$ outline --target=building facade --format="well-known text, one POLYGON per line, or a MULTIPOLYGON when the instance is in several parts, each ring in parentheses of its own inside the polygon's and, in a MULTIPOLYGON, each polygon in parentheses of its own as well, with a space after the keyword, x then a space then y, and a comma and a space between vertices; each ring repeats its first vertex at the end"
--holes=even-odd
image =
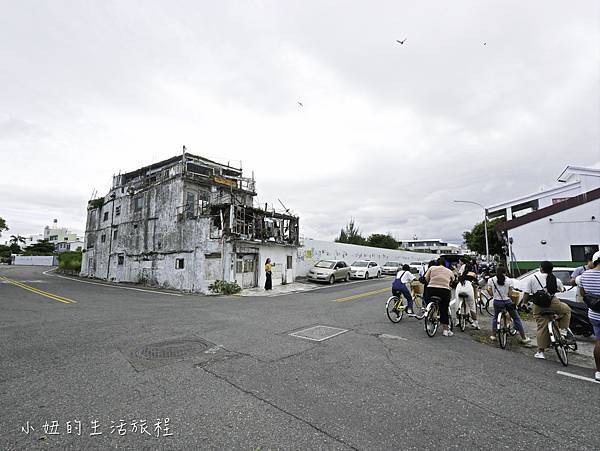
POLYGON ((399 241, 401 250, 402 249, 419 252, 427 252, 435 254, 457 254, 462 253, 461 249, 459 245, 450 244, 440 239, 412 239, 410 240, 403 240, 399 241))
POLYGON ((254 199, 256 195, 254 178, 243 177, 242 170, 184 152, 181 156, 177 156, 128 173, 115 176, 110 190, 104 198, 90 200, 88 206, 81 275, 119 282, 131 282, 195 292, 207 292, 210 284, 216 280, 237 281, 244 289, 264 284, 263 264, 267 257, 274 260, 273 285, 289 283, 295 279, 295 258, 299 241, 299 217, 254 207, 254 199))
POLYGON ((488 217, 493 218, 501 217, 505 220, 496 226, 496 230, 504 240, 507 260, 513 269, 521 271, 539 267, 540 262, 546 260, 553 261, 555 265, 566 266, 575 266, 583 263, 585 253, 598 250, 600 239, 600 169, 568 166, 558 178, 558 184, 552 188, 487 207, 488 217))

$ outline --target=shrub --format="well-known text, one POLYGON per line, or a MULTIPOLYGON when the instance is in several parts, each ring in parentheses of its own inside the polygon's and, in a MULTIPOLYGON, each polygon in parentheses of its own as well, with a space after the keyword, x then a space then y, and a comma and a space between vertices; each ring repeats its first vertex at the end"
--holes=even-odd
POLYGON ((229 282, 221 280, 216 280, 215 282, 209 285, 209 290, 213 293, 217 294, 230 295, 238 293, 241 291, 241 287, 235 282, 229 282))
POLYGON ((65 270, 72 270, 79 271, 81 270, 82 252, 78 251, 73 251, 71 252, 63 252, 58 255, 59 264, 59 268, 65 270))

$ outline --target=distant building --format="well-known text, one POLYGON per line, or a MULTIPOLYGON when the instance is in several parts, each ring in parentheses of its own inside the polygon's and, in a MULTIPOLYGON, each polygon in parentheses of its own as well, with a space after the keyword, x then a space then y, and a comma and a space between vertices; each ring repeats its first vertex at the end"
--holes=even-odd
POLYGON ((459 245, 450 244, 440 239, 412 239, 410 240, 400 240, 400 249, 421 252, 425 252, 437 254, 458 254, 462 253, 459 245))
POLYGON ((71 241, 75 241, 79 238, 76 233, 70 231, 66 228, 58 228, 56 227, 52 228, 48 226, 44 227, 43 239, 44 239, 55 245, 62 242, 71 241))
POLYGON ((541 191, 487 207, 488 218, 504 218, 504 221, 495 228, 505 242, 506 256, 514 269, 527 270, 539 267, 539 263, 544 260, 549 260, 560 266, 575 266, 582 263, 586 252, 598 251, 600 240, 600 169, 569 166, 558 177, 556 186, 541 191))
POLYGON ((58 253, 66 252, 71 251, 82 251, 84 248, 84 241, 78 239, 73 241, 64 241, 56 243, 55 248, 58 253))
POLYGON ((201 157, 185 153, 166 160, 114 177, 112 187, 104 198, 92 200, 88 204, 84 254, 82 260, 81 275, 108 280, 132 282, 196 292, 207 292, 209 284, 216 280, 237 281, 244 289, 265 284, 263 265, 267 257, 275 263, 273 270, 273 285, 291 283, 295 278, 297 248, 299 244, 299 217, 254 207, 255 183, 253 178, 243 177, 242 170, 201 157))

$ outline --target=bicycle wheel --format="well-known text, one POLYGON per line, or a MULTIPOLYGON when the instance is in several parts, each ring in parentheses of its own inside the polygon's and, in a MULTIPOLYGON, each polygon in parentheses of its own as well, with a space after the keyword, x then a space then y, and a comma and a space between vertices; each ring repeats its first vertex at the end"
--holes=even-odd
POLYGON ((499 344, 502 349, 506 349, 508 337, 508 332, 509 324, 506 311, 503 311, 498 314, 497 323, 497 336, 499 344))
POLYGON ((563 366, 568 366, 568 346, 564 337, 560 334, 560 330, 556 321, 554 320, 550 322, 551 333, 554 337, 553 345, 557 354, 557 355, 563 366))
POLYGON ((429 337, 433 337, 436 333, 439 325, 439 308, 437 304, 430 304, 424 318, 424 327, 426 332, 429 337))
POLYGON ((386 312, 388 317, 391 322, 396 323, 400 322, 403 318, 404 310, 403 298, 399 298, 395 296, 391 296, 388 300, 386 304, 386 312))
POLYGON ((488 295, 483 295, 485 299, 485 309, 487 313, 490 317, 493 317, 495 313, 494 311, 493 302, 493 298, 488 295))
POLYGON ((416 313, 417 310, 424 310, 423 301, 422 296, 417 294, 413 298, 413 309, 416 313))
POLYGON ((461 307, 459 315, 459 323, 460 329, 463 333, 465 331, 467 323, 468 314, 465 301, 463 301, 461 307))

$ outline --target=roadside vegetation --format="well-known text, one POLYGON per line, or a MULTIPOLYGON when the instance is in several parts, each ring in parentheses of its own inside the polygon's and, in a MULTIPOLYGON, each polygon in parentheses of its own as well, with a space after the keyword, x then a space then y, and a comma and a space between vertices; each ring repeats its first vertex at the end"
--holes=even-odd
POLYGON ((59 265, 59 269, 64 270, 75 271, 79 272, 81 270, 82 252, 80 251, 71 251, 69 252, 65 252, 58 254, 59 265))
POLYGON ((211 293, 217 294, 228 295, 236 294, 241 292, 241 287, 235 282, 229 282, 221 280, 216 280, 215 282, 209 285, 209 289, 211 293))

